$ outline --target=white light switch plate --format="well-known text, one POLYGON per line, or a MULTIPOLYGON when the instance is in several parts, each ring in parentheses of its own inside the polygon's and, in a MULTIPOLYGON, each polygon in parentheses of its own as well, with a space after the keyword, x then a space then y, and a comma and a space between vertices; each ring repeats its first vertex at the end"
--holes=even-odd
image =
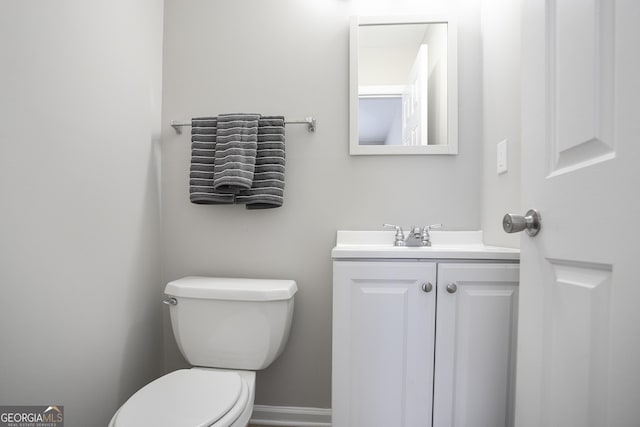
POLYGON ((500 174, 507 172, 507 140, 505 139, 497 144, 497 173, 500 174))

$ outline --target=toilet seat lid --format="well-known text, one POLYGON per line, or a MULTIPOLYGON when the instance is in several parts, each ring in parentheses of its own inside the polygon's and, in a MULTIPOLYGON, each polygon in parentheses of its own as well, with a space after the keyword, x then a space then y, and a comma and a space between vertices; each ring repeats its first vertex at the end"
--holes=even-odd
POLYGON ((232 371, 228 372, 186 369, 172 372, 148 384, 133 395, 120 409, 115 419, 115 426, 120 427, 138 427, 142 425, 152 425, 156 427, 194 426, 203 427, 212 425, 230 411, 236 404, 240 396, 242 388, 242 381, 239 374, 232 371))

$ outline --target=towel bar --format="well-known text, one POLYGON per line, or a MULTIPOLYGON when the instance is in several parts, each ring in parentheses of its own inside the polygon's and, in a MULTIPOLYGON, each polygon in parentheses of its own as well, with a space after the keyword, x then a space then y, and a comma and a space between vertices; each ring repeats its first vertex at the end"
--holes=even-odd
MULTIPOLYGON (((311 117, 307 117, 302 120, 295 120, 285 121, 285 124, 307 124, 309 132, 315 132, 317 126, 315 118, 311 117)), ((172 120, 170 124, 178 135, 182 134, 182 130, 181 127, 190 127, 191 123, 178 122, 172 120)))

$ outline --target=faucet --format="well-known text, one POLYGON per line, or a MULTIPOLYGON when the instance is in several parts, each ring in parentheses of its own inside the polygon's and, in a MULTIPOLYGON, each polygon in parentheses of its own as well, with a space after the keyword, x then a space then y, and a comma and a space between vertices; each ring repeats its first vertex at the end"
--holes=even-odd
POLYGON ((396 231, 394 243, 394 246, 425 247, 423 246, 430 247, 431 245, 429 230, 442 227, 444 224, 439 224, 427 225, 421 228, 419 227, 412 226, 410 232, 406 238, 405 238, 403 230, 401 226, 390 224, 383 224, 384 227, 393 227, 396 231))

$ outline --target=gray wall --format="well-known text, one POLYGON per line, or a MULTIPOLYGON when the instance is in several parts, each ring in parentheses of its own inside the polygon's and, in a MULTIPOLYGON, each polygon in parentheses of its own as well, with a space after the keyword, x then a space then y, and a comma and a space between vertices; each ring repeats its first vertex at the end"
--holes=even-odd
MULTIPOLYGON (((480 11, 478 1, 464 1, 459 23, 460 155, 448 157, 350 157, 348 151, 348 26, 350 11, 347 2, 284 0, 261 2, 245 0, 207 1, 166 0, 165 17, 162 150, 163 282, 187 275, 234 276, 295 279, 299 285, 292 330, 286 351, 272 366, 258 374, 256 403, 270 405, 330 407, 332 265, 330 255, 337 229, 379 229, 383 221, 407 225, 443 222, 451 229, 480 229, 482 130, 480 11), (318 121, 318 132, 309 135, 304 126, 287 126, 287 164, 285 206, 276 210, 248 211, 239 206, 204 206, 190 204, 188 197, 190 142, 188 132, 178 137, 169 126, 170 120, 187 120, 193 116, 235 111, 283 114, 290 119, 314 115, 318 121)), ((186 365, 176 348, 165 312, 166 370, 186 365)))
POLYGON ((2 296, 0 315, 0 404, 46 405, 64 404, 67 426, 104 426, 120 404, 147 381, 157 376, 162 345, 158 251, 159 239, 159 188, 153 138, 159 135, 161 74, 162 0, 100 2, 83 0, 33 1, 25 2, 2 0, 0 4, 0 281, 2 296))
POLYGON ((483 146, 482 205, 482 218, 481 223, 486 244, 511 247, 519 247, 519 240, 522 233, 510 235, 503 231, 501 219, 506 212, 521 214, 525 211, 520 202, 520 144, 520 42, 521 0, 482 0, 483 92, 483 146), (508 139, 508 171, 500 176, 496 171, 496 144, 504 139, 508 139))

